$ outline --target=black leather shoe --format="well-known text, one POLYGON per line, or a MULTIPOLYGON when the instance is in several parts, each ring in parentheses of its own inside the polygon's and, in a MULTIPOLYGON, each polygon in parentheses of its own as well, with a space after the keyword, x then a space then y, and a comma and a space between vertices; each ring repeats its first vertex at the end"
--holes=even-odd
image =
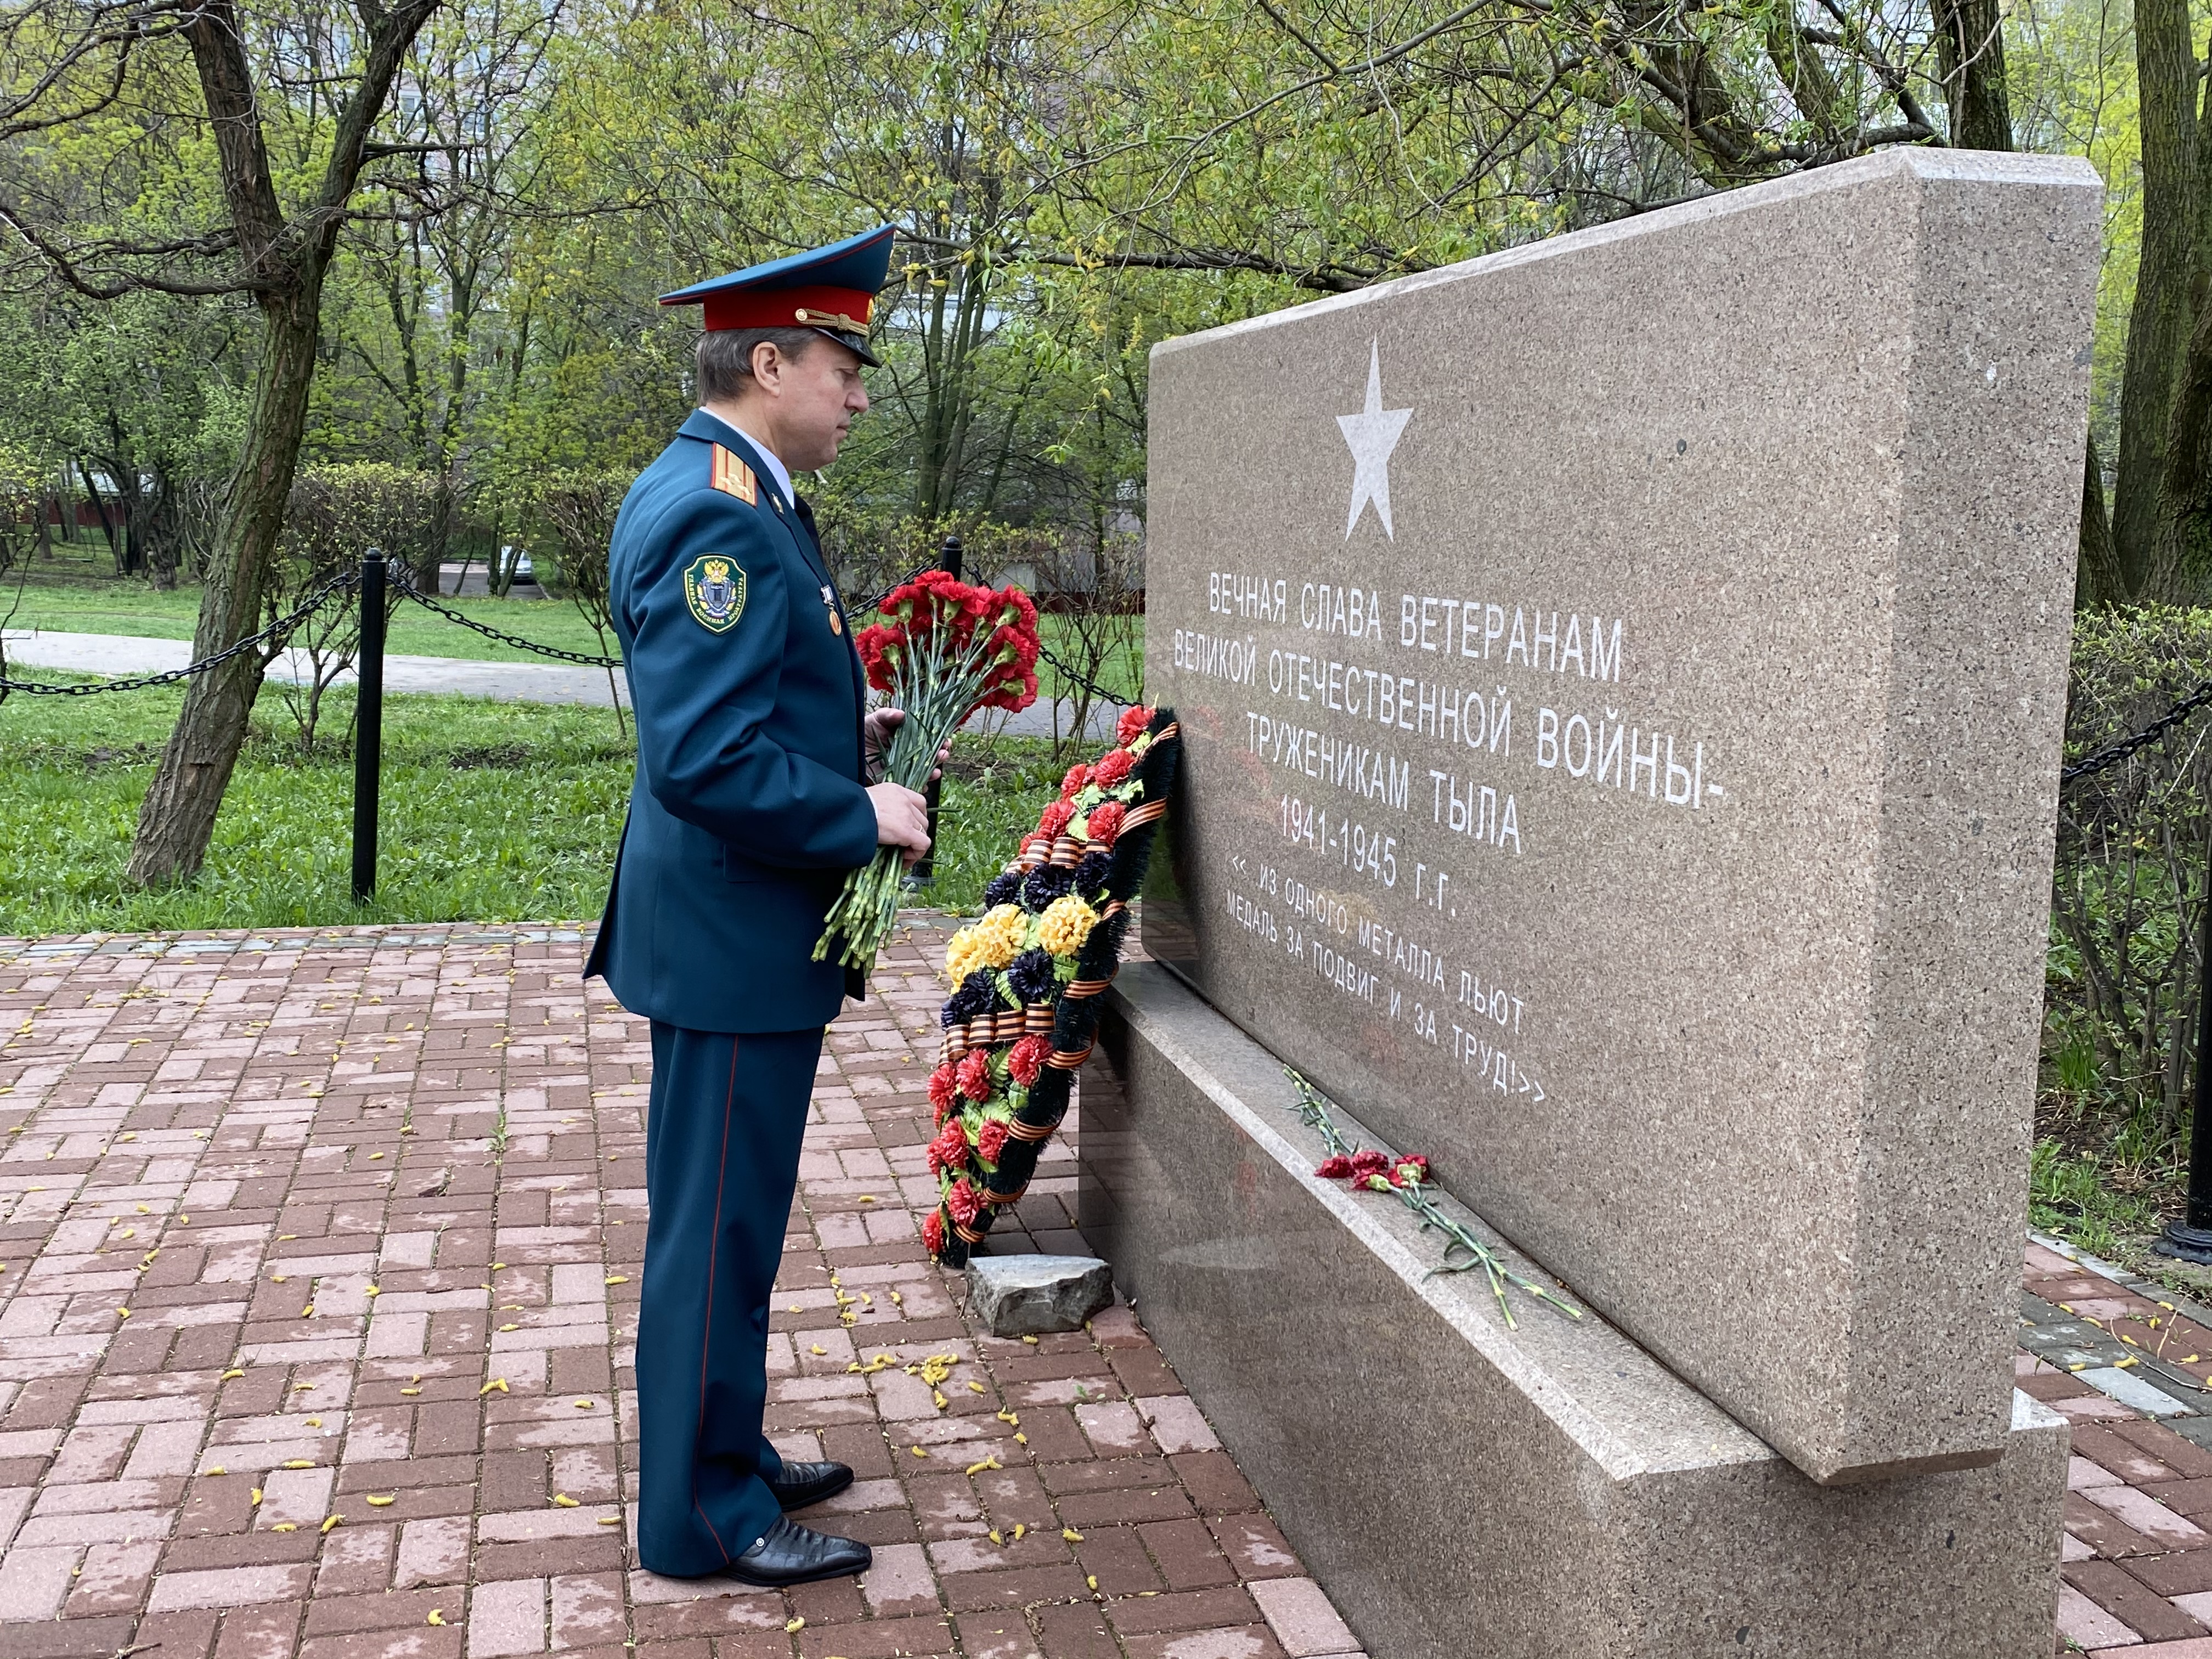
POLYGON ((727 1575, 747 1583, 767 1588, 780 1588, 865 1571, 872 1565, 872 1550, 865 1543, 820 1533, 780 1516, 763 1537, 725 1569, 727 1575))
POLYGON ((785 1462, 779 1475, 765 1480, 785 1512, 795 1510, 822 1502, 852 1485, 854 1472, 848 1467, 836 1462, 785 1462))

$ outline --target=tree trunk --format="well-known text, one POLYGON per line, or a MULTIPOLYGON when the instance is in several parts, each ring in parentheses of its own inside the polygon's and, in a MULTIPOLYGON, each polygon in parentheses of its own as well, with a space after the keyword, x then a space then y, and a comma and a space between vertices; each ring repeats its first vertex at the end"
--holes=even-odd
MULTIPOLYGON (((195 660, 213 655, 254 633, 259 624, 264 582, 282 532, 316 363, 322 267, 319 261, 289 289, 264 300, 264 335, 244 452, 230 483, 222 528, 206 573, 194 645, 195 660)), ((127 876, 133 883, 155 887, 189 880, 198 875, 263 676, 259 656, 248 651, 188 680, 185 703, 143 804, 127 876)))
POLYGON ((2085 450, 2077 560, 2075 610, 2080 611, 2124 603, 2128 597, 2118 561, 2105 495, 2100 458, 2094 431, 2088 434, 2085 450))
POLYGON ((1950 110, 1950 143, 1957 148, 2009 151, 2013 147, 1999 0, 1935 0, 1934 15, 1940 74, 1950 110))
POLYGON ((2125 356, 2112 532, 2130 596, 2187 604, 2196 596, 2192 590, 2167 585, 2183 574, 2180 566, 2153 571, 2160 556, 2159 498, 2177 380, 2192 325, 2190 292, 2200 216, 2197 118, 2197 65, 2191 46, 2188 0, 2135 0, 2142 183, 2141 254, 2125 356))
POLYGON ((2160 592, 2201 594, 2212 577, 2212 308, 2199 295, 2195 331, 2179 362, 2167 424, 2166 456, 2156 496, 2156 542, 2153 557, 2154 586, 2160 592))

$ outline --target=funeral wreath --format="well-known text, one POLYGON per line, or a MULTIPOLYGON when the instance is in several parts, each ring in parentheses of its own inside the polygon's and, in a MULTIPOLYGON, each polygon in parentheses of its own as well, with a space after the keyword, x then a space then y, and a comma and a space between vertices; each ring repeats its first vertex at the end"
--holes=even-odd
POLYGON ((945 1265, 960 1267, 988 1232, 996 1209, 1018 1200, 1033 1174, 1040 1151, 1065 1115, 1073 1073, 1091 1052, 1102 994, 1115 974, 1128 918, 1173 782, 1180 742, 1172 711, 1131 708, 1121 716, 1115 746, 1093 763, 1074 766, 1010 864, 984 890, 984 913, 948 942, 945 970, 955 989, 942 1008, 939 1062, 928 1084, 937 1134, 927 1151, 928 1167, 939 1182, 940 1206, 922 1224, 929 1252, 945 1265))

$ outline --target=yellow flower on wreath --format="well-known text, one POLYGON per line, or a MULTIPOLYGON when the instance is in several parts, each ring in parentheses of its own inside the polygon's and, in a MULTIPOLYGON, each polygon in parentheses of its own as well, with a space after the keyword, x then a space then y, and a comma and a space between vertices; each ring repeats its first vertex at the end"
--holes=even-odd
POLYGON ((975 927, 968 927, 957 931, 947 943, 945 966, 948 976, 956 990, 976 968, 985 965, 977 945, 975 927))
POLYGON ((1040 945, 1054 956, 1070 955, 1079 950, 1099 919, 1097 914, 1081 896, 1071 893, 1052 902, 1040 918, 1040 945))
POLYGON ((982 965, 1000 969, 1007 966, 1024 946, 1029 919, 1018 907, 1011 903, 996 906, 971 927, 978 959, 982 965))

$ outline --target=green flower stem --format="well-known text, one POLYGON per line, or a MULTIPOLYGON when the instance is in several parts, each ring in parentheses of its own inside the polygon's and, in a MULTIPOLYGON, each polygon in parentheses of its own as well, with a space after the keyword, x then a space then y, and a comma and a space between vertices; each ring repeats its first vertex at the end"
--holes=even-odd
MULTIPOLYGON (((884 756, 884 779, 921 793, 939 751, 973 711, 992 666, 989 641, 996 627, 987 617, 957 657, 948 651, 942 629, 933 627, 922 635, 919 647, 902 650, 890 705, 902 709, 907 716, 894 731, 884 756)), ((904 890, 904 863, 898 848, 885 847, 866 866, 848 875, 825 918, 825 928, 812 952, 814 961, 830 957, 835 939, 843 940, 836 958, 842 965, 867 969, 894 927, 904 890)))
MULTIPOLYGON (((1498 1253, 1465 1225, 1445 1213, 1428 1192, 1426 1182, 1412 1182, 1389 1188, 1417 1216, 1422 1231, 1437 1231, 1446 1236, 1444 1260, 1423 1276, 1481 1270, 1485 1273, 1508 1329, 1518 1328, 1506 1296, 1509 1286, 1519 1290, 1577 1321, 1583 1317, 1582 1310, 1509 1267, 1498 1253), (1457 1252, 1465 1252, 1466 1260, 1453 1260, 1457 1252)), ((1285 1066, 1285 1070, 1297 1093, 1294 1109, 1301 1121, 1319 1133, 1328 1154, 1350 1156, 1358 1148, 1343 1137, 1328 1109, 1331 1103, 1299 1072, 1285 1066)))

